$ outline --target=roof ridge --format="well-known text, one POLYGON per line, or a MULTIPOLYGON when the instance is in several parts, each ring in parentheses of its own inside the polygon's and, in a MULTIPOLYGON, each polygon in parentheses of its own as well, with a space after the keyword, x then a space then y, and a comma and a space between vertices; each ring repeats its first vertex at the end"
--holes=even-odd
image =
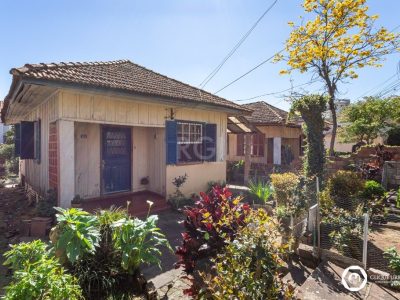
POLYGON ((283 121, 285 119, 275 110, 278 110, 286 114, 288 113, 288 112, 270 104, 267 102, 263 100, 260 100, 260 101, 249 103, 246 105, 258 104, 262 104, 264 105, 273 113, 281 120, 283 121))
POLYGON ((34 70, 36 71, 46 69, 60 67, 64 67, 62 68, 69 67, 83 66, 104 65, 115 65, 129 62, 133 63, 127 59, 121 59, 123 60, 105 61, 83 62, 63 62, 53 63, 55 62, 47 63, 43 63, 31 64, 27 63, 22 67, 17 68, 13 68, 10 70, 10 74, 19 73, 19 74, 34 70))

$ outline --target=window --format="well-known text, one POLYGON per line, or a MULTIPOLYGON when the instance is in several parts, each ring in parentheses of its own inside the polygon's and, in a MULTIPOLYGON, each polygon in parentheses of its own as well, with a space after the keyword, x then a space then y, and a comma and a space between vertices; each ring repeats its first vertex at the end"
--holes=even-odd
MULTIPOLYGON (((264 156, 264 144, 265 138, 264 134, 258 133, 254 134, 250 134, 250 154, 253 156, 264 156)), ((245 141, 245 134, 238 134, 237 137, 237 155, 240 156, 244 156, 245 154, 245 150, 246 146, 245 141)))
POLYGON ((178 155, 178 162, 195 162, 202 161, 203 145, 202 141, 203 139, 203 125, 198 123, 181 122, 177 122, 177 133, 178 155))
POLYGON ((265 138, 264 134, 259 133, 257 134, 252 134, 251 137, 251 155, 256 156, 264 156, 264 142, 265 138))
POLYGON ((190 162, 216 161, 216 124, 209 124, 186 121, 180 121, 168 120, 166 122, 167 164, 183 163, 190 162))

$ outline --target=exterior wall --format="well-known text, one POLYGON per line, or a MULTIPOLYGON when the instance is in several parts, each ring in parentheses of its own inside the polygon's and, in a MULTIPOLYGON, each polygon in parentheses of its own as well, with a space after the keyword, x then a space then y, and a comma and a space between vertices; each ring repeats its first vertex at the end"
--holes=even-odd
POLYGON ((211 181, 226 181, 226 161, 217 162, 180 166, 168 165, 166 171, 167 188, 166 192, 168 196, 175 192, 175 188, 172 184, 173 178, 184 175, 185 173, 188 175, 188 179, 181 189, 181 192, 187 196, 191 195, 193 193, 205 192, 207 189, 207 183, 211 181))
MULTIPOLYGON (((292 149, 295 161, 299 160, 300 152, 300 142, 299 138, 302 133, 301 128, 296 127, 280 126, 257 126, 257 129, 261 132, 265 134, 265 138, 281 138, 282 145, 290 145, 291 149, 292 149)), ((227 160, 232 161, 244 160, 245 156, 237 156, 237 134, 229 134, 229 151, 227 160)), ((268 148, 265 142, 264 151, 264 157, 255 156, 251 157, 251 162, 260 164, 264 163, 265 165, 267 162, 268 148)))
POLYGON ((25 178, 27 183, 37 191, 43 193, 50 187, 57 186, 60 190, 65 183, 62 201, 62 206, 68 206, 74 195, 78 194, 84 198, 101 196, 101 161, 100 154, 101 124, 128 126, 132 127, 132 191, 150 190, 163 195, 167 195, 173 192, 174 187, 172 183, 173 178, 185 173, 189 174, 189 179, 183 191, 188 193, 206 190, 208 180, 225 180, 226 172, 226 147, 227 113, 197 108, 191 108, 175 105, 168 105, 140 102, 133 98, 123 98, 107 96, 91 93, 78 93, 62 90, 52 96, 30 112, 23 120, 34 121, 41 118, 41 155, 42 159, 40 163, 33 160, 24 160, 21 173, 25 178), (186 120, 217 124, 217 145, 216 162, 209 162, 202 164, 166 165, 165 130, 165 122, 170 116, 172 108, 175 120, 186 120), (140 184, 140 179, 149 176, 149 183, 146 187, 140 184), (70 142, 71 133, 64 132, 67 128, 71 129, 73 138, 70 142), (64 135, 69 138, 67 146, 64 135), (64 153, 72 147, 71 153, 64 153), (60 129, 60 124, 63 124, 64 131, 60 129), (69 165, 67 158, 72 160, 69 165))
POLYGON ((47 99, 41 104, 32 110, 29 114, 24 117, 24 120, 31 121, 41 120, 41 157, 40 161, 32 160, 24 160, 20 172, 25 178, 26 183, 30 185, 37 192, 43 195, 49 188, 49 161, 48 157, 49 151, 49 123, 57 120, 58 114, 57 101, 58 95, 54 94, 47 99))

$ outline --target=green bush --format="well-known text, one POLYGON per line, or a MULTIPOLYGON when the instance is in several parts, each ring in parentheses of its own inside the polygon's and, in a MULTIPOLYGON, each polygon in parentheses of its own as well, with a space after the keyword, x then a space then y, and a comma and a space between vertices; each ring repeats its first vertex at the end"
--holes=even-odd
POLYGON ((249 193, 252 198, 256 200, 256 202, 254 203, 266 204, 267 200, 268 201, 272 194, 272 190, 269 184, 259 180, 255 181, 250 181, 249 184, 249 193))
POLYGON ((365 183, 364 189, 361 194, 362 197, 367 200, 380 199, 385 195, 385 190, 381 184, 373 180, 367 180, 365 183))
MULTIPOLYGON (((399 276, 400 276, 400 255, 397 251, 395 247, 393 247, 388 249, 384 252, 384 256, 389 259, 389 268, 393 271, 394 275, 399 276)), ((400 279, 398 280, 396 280, 391 283, 393 287, 400 288, 400 279)))
POLYGON ((40 217, 54 217, 56 211, 55 211, 54 207, 57 206, 57 194, 55 190, 51 189, 49 189, 46 194, 44 198, 39 199, 36 208, 37 215, 40 217))
POLYGON ((40 241, 34 241, 30 243, 22 243, 12 246, 11 250, 5 253, 6 260, 4 264, 9 266, 14 270, 11 284, 6 287, 6 293, 3 299, 9 300, 30 299, 39 299, 48 300, 53 299, 57 300, 72 299, 83 299, 81 290, 74 277, 66 273, 57 260, 51 256, 46 244, 40 241))
POLYGON ((100 234, 97 217, 79 209, 73 208, 68 209, 56 208, 59 213, 56 215, 58 223, 54 229, 53 227, 53 239, 55 250, 63 263, 65 260, 65 255, 68 260, 72 264, 85 255, 83 254, 95 254, 95 248, 99 246, 100 234))
POLYGON ((360 199, 360 193, 364 191, 364 181, 359 174, 351 171, 345 171, 341 170, 336 172, 333 176, 329 178, 325 188, 325 199, 328 203, 332 202, 338 207, 346 209, 350 211, 354 210, 362 203, 360 199))
POLYGON ((295 173, 287 172, 289 173, 275 174, 271 174, 271 181, 273 189, 273 194, 278 206, 285 205, 285 206, 289 204, 293 201, 293 198, 295 194, 296 189, 299 183, 299 178, 295 173))
POLYGON ((277 246, 276 241, 278 237, 276 224, 267 215, 264 210, 253 211, 250 217, 251 223, 239 230, 233 241, 229 241, 223 252, 219 254, 216 258, 212 260, 215 265, 215 274, 202 275, 207 287, 200 291, 201 297, 205 299, 292 299, 293 295, 293 288, 284 286, 279 276, 279 269, 282 265, 282 255, 286 255, 286 247, 277 246))
POLYGON ((122 260, 121 264, 123 269, 127 271, 131 274, 135 274, 141 264, 157 264, 161 269, 159 256, 161 256, 160 246, 164 246, 173 251, 164 235, 157 226, 158 216, 154 215, 147 217, 144 221, 137 219, 124 218, 117 221, 112 224, 114 246, 116 250, 121 251, 122 260))

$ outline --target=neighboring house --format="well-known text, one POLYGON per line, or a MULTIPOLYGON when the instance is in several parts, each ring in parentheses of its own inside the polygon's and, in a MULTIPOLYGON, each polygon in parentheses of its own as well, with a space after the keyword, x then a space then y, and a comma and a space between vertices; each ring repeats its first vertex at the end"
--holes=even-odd
POLYGON ((288 113, 263 101, 243 105, 243 107, 253 110, 252 114, 241 118, 250 129, 248 132, 238 133, 228 132, 228 160, 231 161, 245 160, 245 134, 251 134, 250 143, 251 143, 250 150, 252 164, 260 164, 272 168, 273 165, 280 165, 288 167, 296 165, 299 161, 302 151, 302 133, 301 126, 295 122, 288 122, 288 113))
POLYGON ((88 63, 30 64, 11 70, 13 81, 1 115, 4 123, 16 125, 16 146, 22 160, 21 176, 28 187, 41 194, 51 187, 57 189, 60 207, 68 207, 76 194, 85 199, 90 198, 104 199, 113 194, 143 191, 150 191, 166 197, 174 192, 173 179, 186 173, 189 178, 181 190, 184 194, 197 193, 205 190, 209 181, 226 180, 226 134, 228 117, 248 113, 249 109, 199 89, 162 75, 126 60, 120 61, 88 63))

